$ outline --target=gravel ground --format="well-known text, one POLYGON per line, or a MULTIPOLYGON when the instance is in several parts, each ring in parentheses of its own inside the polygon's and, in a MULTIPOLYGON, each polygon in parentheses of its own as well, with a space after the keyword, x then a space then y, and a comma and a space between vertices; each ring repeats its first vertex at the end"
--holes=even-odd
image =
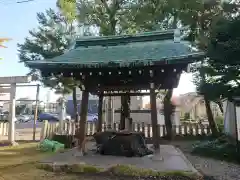
POLYGON ((240 165, 235 164, 218 160, 216 160, 208 158, 200 157, 192 155, 190 153, 192 146, 192 142, 173 142, 175 143, 171 143, 181 149, 182 151, 188 159, 195 167, 198 171, 202 173, 207 176, 206 177, 205 180, 240 180, 240 165))

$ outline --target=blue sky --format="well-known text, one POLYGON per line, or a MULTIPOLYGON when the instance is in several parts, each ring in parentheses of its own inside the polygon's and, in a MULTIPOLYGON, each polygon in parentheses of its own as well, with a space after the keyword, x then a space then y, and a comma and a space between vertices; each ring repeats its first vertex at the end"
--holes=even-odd
MULTIPOLYGON (((0 31, 0 37, 11 38, 12 40, 4 44, 9 48, 3 49, 5 48, 0 48, 0 57, 4 58, 0 62, 0 76, 19 76, 26 75, 29 70, 21 63, 19 63, 17 48, 17 43, 23 43, 25 38, 29 35, 28 31, 38 26, 36 16, 37 12, 43 12, 49 8, 56 9, 56 0, 36 0, 32 2, 17 4, 17 0, 4 0, 0 2, 0 20, 1 24, 0 31), (4 1, 5 3, 1 3, 4 1)), ((23 87, 17 89, 17 97, 28 97, 35 100, 35 87, 29 88, 21 88, 23 87)), ((48 90, 44 88, 41 88, 40 97, 42 100, 46 98, 46 94, 48 90)), ((54 96, 54 93, 50 93, 53 100, 57 98, 57 96, 54 96)))
POLYGON ((3 6, 0 0, 0 20, 1 24, 0 33, 0 37, 7 37, 13 40, 7 43, 7 49, 0 49, 0 56, 4 58, 1 62, 0 70, 0 76, 10 76, 25 75, 29 70, 23 66, 25 65, 17 62, 19 61, 17 53, 17 43, 24 43, 24 38, 28 36, 28 32, 29 30, 37 27, 36 12, 45 12, 45 9, 51 8, 56 9, 56 0, 36 0, 32 2, 24 3, 20 4, 12 3, 17 1, 11 0, 6 0, 12 2, 4 5, 3 6))
MULTIPOLYGON (((18 4, 14 3, 18 0, 4 0, 0 2, 0 20, 1 24, 0 31, 0 37, 5 37, 10 38, 13 40, 5 44, 8 48, 4 49, 0 47, 0 57, 4 58, 0 62, 0 76, 19 76, 27 74, 28 70, 22 63, 19 63, 17 48, 17 43, 24 43, 24 38, 28 36, 28 31, 38 26, 36 16, 36 12, 43 12, 49 8, 56 9, 56 0, 36 0, 32 2, 18 4), (1 2, 6 2, 5 4, 1 2)), ((191 91, 194 91, 194 87, 191 81, 191 75, 187 74, 183 74, 181 78, 179 87, 175 90, 175 94, 180 94, 191 91)), ((34 99, 35 95, 35 91, 30 88, 18 88, 17 93, 17 97, 25 97, 27 96, 34 99)), ((40 95, 41 99, 45 98, 47 90, 42 88, 40 95)), ((52 94, 51 96, 54 100, 57 97, 52 94)))

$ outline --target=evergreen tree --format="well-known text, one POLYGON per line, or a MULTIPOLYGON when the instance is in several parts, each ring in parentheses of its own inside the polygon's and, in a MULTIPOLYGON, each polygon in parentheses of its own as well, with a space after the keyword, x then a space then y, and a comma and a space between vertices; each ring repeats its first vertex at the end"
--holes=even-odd
POLYGON ((210 67, 206 73, 212 80, 212 86, 218 88, 218 93, 222 98, 226 98, 231 99, 236 96, 240 96, 240 75, 239 77, 240 71, 240 59, 239 61, 240 53, 240 17, 238 14, 237 16, 221 17, 214 23, 210 32, 210 36, 208 44, 207 54, 209 58, 208 62, 210 67))
POLYGON ((76 4, 76 0, 57 0, 57 4, 56 2, 57 7, 61 10, 62 14, 65 16, 68 21, 68 22, 72 22, 76 20, 77 9, 76 4))
MULTIPOLYGON (((210 31, 214 26, 213 22, 217 19, 221 17, 229 17, 238 11, 238 5, 234 3, 224 2, 217 0, 212 1, 199 1, 198 6, 194 5, 191 10, 185 11, 186 13, 181 20, 183 24, 187 25, 190 29, 188 39, 192 41, 200 50, 207 52, 208 50, 208 41, 210 37, 210 31)), ((222 110, 221 95, 226 90, 222 86, 215 86, 212 78, 209 78, 208 71, 213 71, 212 67, 209 63, 209 58, 205 58, 207 59, 203 59, 201 63, 195 64, 194 70, 195 82, 199 94, 203 95, 205 102, 206 110, 208 119, 212 133, 217 136, 218 135, 218 131, 213 115, 210 104, 210 101, 214 101, 218 104, 220 109, 222 110), (220 90, 221 87, 223 88, 220 90)))
MULTIPOLYGON (((69 23, 64 16, 60 13, 55 12, 51 9, 47 9, 45 13, 38 13, 37 18, 39 25, 37 29, 30 30, 29 33, 30 36, 26 38, 23 44, 18 44, 20 62, 32 61, 45 60, 51 59, 61 55, 67 51, 72 47, 75 40, 75 28, 72 23, 69 23)), ((64 78, 60 76, 62 75, 57 76, 53 76, 49 78, 43 77, 38 70, 34 69, 30 69, 29 74, 34 76, 38 80, 40 81, 46 86, 56 90, 57 94, 58 93, 64 94, 72 92, 73 87, 75 87, 76 83, 73 78, 64 78)))

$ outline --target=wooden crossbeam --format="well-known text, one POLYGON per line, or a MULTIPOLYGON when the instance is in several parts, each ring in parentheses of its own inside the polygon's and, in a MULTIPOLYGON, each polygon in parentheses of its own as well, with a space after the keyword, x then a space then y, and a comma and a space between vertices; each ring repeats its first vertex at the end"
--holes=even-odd
MULTIPOLYGON (((103 96, 123 96, 127 94, 131 96, 149 96, 150 94, 150 92, 136 92, 134 93, 103 93, 103 96)), ((157 92, 156 93, 157 95, 157 92)))

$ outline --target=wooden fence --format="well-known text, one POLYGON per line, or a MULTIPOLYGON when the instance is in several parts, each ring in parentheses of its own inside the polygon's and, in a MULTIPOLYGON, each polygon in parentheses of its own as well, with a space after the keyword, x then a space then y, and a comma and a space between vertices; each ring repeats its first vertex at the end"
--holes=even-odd
MULTIPOLYGON (((211 133, 210 129, 208 125, 182 125, 178 126, 173 126, 173 130, 176 135, 194 135, 192 136, 207 134, 211 133)), ((41 139, 47 138, 51 138, 53 134, 59 132, 59 123, 50 123, 46 121, 45 121, 41 130, 41 139)), ((151 138, 152 136, 152 128, 151 124, 141 123, 133 123, 133 130, 137 132, 144 132, 147 138, 151 138)), ((75 134, 75 124, 76 123, 73 122, 69 123, 64 123, 63 125, 63 129, 66 134, 73 135, 75 134)), ((89 136, 93 135, 96 131, 96 124, 91 122, 88 122, 86 126, 86 135, 89 136)), ((165 125, 158 125, 159 131, 159 137, 162 137, 166 135, 166 129, 165 125)), ((115 130, 119 130, 119 123, 114 123, 113 125, 113 129, 115 130)), ((106 124, 103 124, 102 128, 103 127, 102 131, 104 131, 108 128, 106 128, 106 124)))
POLYGON ((1 122, 0 123, 0 136, 7 136, 8 135, 9 123, 1 122))
MULTIPOLYGON (((25 140, 29 141, 33 140, 33 122, 28 122, 30 123, 15 124, 15 140, 19 141, 21 140, 25 140)), ((0 141, 4 141, 8 139, 9 129, 9 123, 7 122, 0 122, 0 141)), ((40 136, 43 125, 41 124, 40 123, 37 127, 35 135, 36 140, 40 140, 40 136)))
MULTIPOLYGON (((199 134, 201 135, 203 134, 207 134, 211 133, 210 129, 208 125, 192 125, 191 124, 187 125, 173 126, 173 130, 176 135, 191 135, 195 136, 199 134)), ((39 133, 40 139, 51 138, 53 134, 59 132, 59 123, 57 122, 52 122, 44 121, 40 128, 41 132, 39 133)), ((149 138, 153 137, 152 136, 152 128, 151 124, 141 123, 133 123, 133 130, 137 132, 144 132, 146 137, 149 138)), ((75 123, 73 122, 67 122, 63 124, 63 129, 66 134, 73 135, 75 134, 75 123)), ((89 136, 93 135, 96 131, 96 124, 91 122, 88 122, 86 126, 86 135, 89 136)), ((7 123, 0 123, 0 137, 7 136, 8 134, 9 124, 7 123)), ((166 135, 166 129, 165 125, 158 125, 159 131, 159 137, 162 137, 166 135)), ((25 136, 29 136, 28 139, 32 139, 32 129, 21 129, 21 130, 24 134, 28 134, 25 136), (26 131, 30 131, 28 133, 24 132, 26 131)), ((113 125, 113 129, 115 130, 119 130, 119 123, 114 123, 113 125)), ((102 131, 104 131, 107 129, 106 124, 103 124, 102 128, 103 127, 102 131)), ((16 138, 16 139, 20 139, 17 137, 20 133, 16 134, 16 138)), ((19 131, 18 129, 16 132, 19 131)))

